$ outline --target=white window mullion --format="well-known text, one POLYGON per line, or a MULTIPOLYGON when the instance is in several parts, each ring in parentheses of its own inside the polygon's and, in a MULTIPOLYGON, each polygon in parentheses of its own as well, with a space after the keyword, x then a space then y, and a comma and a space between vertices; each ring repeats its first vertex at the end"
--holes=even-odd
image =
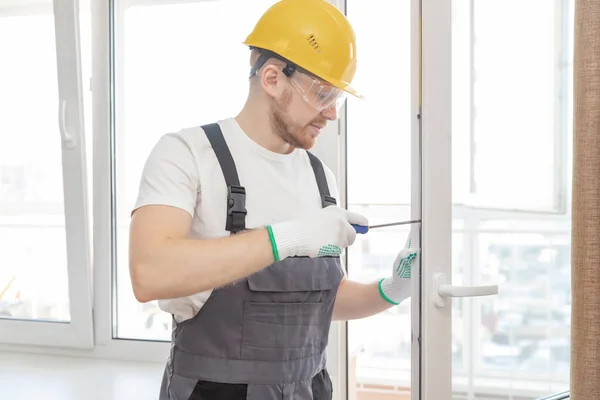
MULTIPOLYGON (((422 123, 422 23, 421 13, 422 0, 411 0, 411 36, 410 40, 411 46, 411 152, 411 220, 422 220, 422 160, 422 143, 421 139, 422 123)), ((422 320, 422 286, 421 279, 422 257, 417 269, 412 276, 411 317, 411 399, 416 400, 421 399, 421 358, 422 346, 421 342, 422 320)))
MULTIPOLYGON (((55 139, 62 141, 62 167, 67 254, 70 318, 70 322, 52 322, 37 320, 0 320, 0 342, 4 343, 81 348, 91 348, 93 344, 92 312, 90 270, 90 246, 88 225, 86 170, 83 113, 83 100, 81 84, 81 71, 79 37, 79 17, 77 1, 54 0, 54 15, 56 52, 59 94, 57 116, 61 136, 55 139)), ((56 261, 48 258, 49 263, 56 261)))
POLYGON ((111 97, 114 89, 111 62, 112 43, 111 20, 111 8, 114 3, 110 1, 92 1, 92 97, 94 120, 93 126, 94 146, 93 180, 94 188, 94 242, 94 311, 95 341, 97 345, 106 345, 111 343, 113 326, 112 322, 113 310, 112 291, 113 285, 113 246, 112 242, 113 216, 112 195, 113 191, 112 136, 113 101, 111 97))
POLYGON ((452 336, 451 317, 451 299, 446 299, 446 307, 436 307, 433 302, 437 291, 434 285, 434 274, 443 272, 450 283, 452 274, 452 248, 451 244, 452 230, 451 123, 451 2, 443 0, 422 0, 420 17, 421 25, 421 103, 422 107, 421 154, 422 181, 421 196, 422 218, 421 245, 421 327, 420 378, 419 393, 413 389, 413 400, 434 400, 451 398, 452 386, 451 340, 452 336))
POLYGON ((93 348, 93 336, 92 313, 90 236, 87 191, 87 169, 84 124, 79 19, 78 0, 54 0, 54 7, 56 32, 60 110, 59 121, 63 146, 63 168, 65 203, 70 304, 72 319, 71 324, 75 334, 70 343, 75 347, 93 348))

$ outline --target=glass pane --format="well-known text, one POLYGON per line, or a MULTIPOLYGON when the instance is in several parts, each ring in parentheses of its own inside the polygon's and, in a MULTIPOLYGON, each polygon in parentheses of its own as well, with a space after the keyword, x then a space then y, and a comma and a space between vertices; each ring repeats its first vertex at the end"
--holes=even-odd
MULTIPOLYGON (((356 32, 359 63, 354 87, 366 95, 365 101, 349 97, 347 109, 347 196, 348 208, 366 215, 371 224, 410 220, 411 182, 411 1, 381 0, 374 1, 346 0, 347 14, 356 32), (388 73, 392 65, 393 73, 388 73)), ((410 299, 375 316, 348 322, 348 391, 350 399, 365 400, 392 399, 408 399, 410 395, 411 373, 411 304, 410 299)), ((350 279, 362 282, 373 282, 392 273, 392 262, 405 243, 411 225, 383 228, 358 236, 356 243, 348 251, 348 274, 350 279)))
POLYGON ((240 110, 246 100, 249 68, 249 50, 242 43, 262 13, 275 0, 232 0, 218 1, 181 2, 172 4, 134 6, 122 11, 124 17, 115 19, 122 22, 117 28, 116 48, 117 72, 116 102, 117 122, 116 144, 117 266, 117 306, 116 335, 121 338, 171 340, 171 315, 161 311, 155 303, 140 304, 134 297, 131 288, 128 265, 128 235, 130 215, 137 196, 142 169, 151 149, 162 135, 188 127, 196 126, 232 116, 240 110))
POLYGON ((499 284, 499 292, 496 296, 453 300, 453 342, 459 343, 460 357, 453 357, 453 387, 455 399, 537 399, 569 388, 570 322, 570 215, 558 206, 564 201, 564 210, 570 210, 571 141, 573 1, 515 0, 498 2, 454 0, 453 25, 453 235, 453 283, 468 285, 499 284), (557 213, 534 214, 531 210, 553 210, 557 213), (477 209, 477 206, 495 207, 506 210, 477 209), (510 19, 510 30, 505 28, 510 19))
POLYGON ((58 89, 54 21, 49 1, 49 12, 29 15, 0 15, 0 37, 12 39, 0 41, 0 105, 2 116, 0 120, 0 318, 11 318, 58 321, 66 322, 70 320, 62 166, 61 141, 57 120, 58 106, 58 89))
POLYGON ((454 122, 455 166, 462 170, 455 198, 468 205, 508 209, 555 210, 560 206, 557 196, 563 183, 557 173, 563 167, 564 155, 554 149, 564 143, 566 124, 564 113, 568 94, 566 67, 571 42, 564 40, 570 36, 569 0, 547 1, 541 0, 479 1, 455 0, 453 77, 455 86, 453 106, 457 105, 453 116, 454 122), (506 21, 510 21, 511 28, 506 30, 506 21), (537 158, 531 163, 532 153, 537 158))

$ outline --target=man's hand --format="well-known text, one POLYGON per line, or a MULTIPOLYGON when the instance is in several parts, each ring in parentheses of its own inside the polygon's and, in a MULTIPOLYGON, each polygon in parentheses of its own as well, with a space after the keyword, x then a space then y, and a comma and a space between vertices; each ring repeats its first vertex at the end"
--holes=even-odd
POLYGON ((273 249, 276 261, 293 256, 319 257, 326 256, 339 256, 345 248, 353 244, 356 238, 356 231, 351 224, 369 225, 367 218, 359 214, 334 206, 328 206, 304 218, 276 223, 268 227, 273 245, 273 249))
POLYGON ((407 298, 411 296, 411 280, 412 268, 416 262, 418 251, 413 243, 417 243, 416 238, 417 228, 413 227, 410 232, 404 247, 398 254, 392 266, 392 276, 381 280, 379 284, 380 293, 385 300, 392 304, 397 305, 407 298))
POLYGON ((398 254, 392 266, 392 274, 388 278, 384 278, 380 282, 364 283, 355 282, 345 278, 340 285, 337 296, 333 316, 333 320, 351 320, 372 316, 400 303, 411 296, 411 279, 413 266, 417 265, 417 256, 419 252, 417 246, 417 236, 418 229, 413 227, 404 247, 398 254))

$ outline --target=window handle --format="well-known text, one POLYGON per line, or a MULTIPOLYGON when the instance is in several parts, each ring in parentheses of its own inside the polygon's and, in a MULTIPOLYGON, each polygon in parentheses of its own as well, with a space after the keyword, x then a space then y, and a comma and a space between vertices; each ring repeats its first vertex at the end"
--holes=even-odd
POLYGON ((498 285, 476 286, 454 286, 448 283, 446 274, 442 273, 436 273, 433 278, 434 288, 434 297, 433 301, 435 306, 440 307, 444 307, 446 304, 446 297, 469 297, 494 295, 498 293, 498 285))
POLYGON ((59 105, 59 128, 61 136, 63 142, 67 148, 75 148, 75 140, 73 136, 69 131, 67 127, 66 117, 67 105, 66 100, 60 100, 59 105))

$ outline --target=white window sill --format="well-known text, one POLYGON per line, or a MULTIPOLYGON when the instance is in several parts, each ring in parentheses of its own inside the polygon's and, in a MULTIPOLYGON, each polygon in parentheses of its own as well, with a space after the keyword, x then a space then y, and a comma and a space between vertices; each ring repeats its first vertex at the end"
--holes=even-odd
POLYGON ((143 362, 136 362, 49 355, 38 355, 8 352, 0 352, 0 391, 2 399, 21 400, 35 399, 56 400, 145 400, 158 398, 164 364, 143 362))

